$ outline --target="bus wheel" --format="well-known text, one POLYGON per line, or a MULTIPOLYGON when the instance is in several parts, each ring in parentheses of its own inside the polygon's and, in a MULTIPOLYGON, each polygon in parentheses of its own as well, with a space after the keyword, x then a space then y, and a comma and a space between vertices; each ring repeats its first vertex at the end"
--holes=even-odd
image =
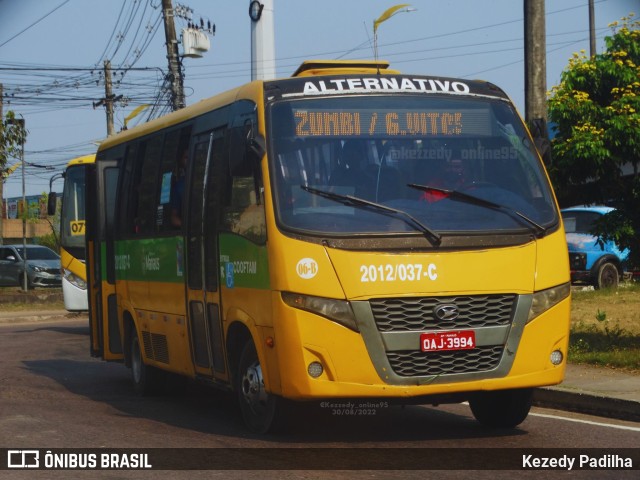
POLYGON ((598 270, 595 288, 601 289, 608 288, 617 288, 619 280, 619 273, 617 268, 614 264, 607 262, 600 266, 598 270))
POLYGON ((532 402, 533 389, 528 389, 506 390, 501 391, 479 392, 469 399, 470 408, 474 416, 479 422, 485 426, 493 428, 511 428, 517 426, 525 420, 530 410, 532 402))
POLYGON ((132 377, 134 388, 137 394, 144 396, 155 394, 160 390, 162 383, 162 371, 154 367, 146 365, 143 360, 140 342, 135 327, 132 327, 130 347, 131 363, 132 377))
POLYGON ((280 398, 266 392, 261 368, 254 343, 250 339, 244 346, 240 357, 236 381, 236 388, 243 419, 248 428, 252 431, 258 433, 265 433, 274 428, 279 411, 280 398))

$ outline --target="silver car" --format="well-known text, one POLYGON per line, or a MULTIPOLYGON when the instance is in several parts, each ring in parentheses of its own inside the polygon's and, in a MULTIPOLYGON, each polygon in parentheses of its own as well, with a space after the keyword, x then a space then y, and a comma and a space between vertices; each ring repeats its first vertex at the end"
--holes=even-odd
MULTIPOLYGON (((42 287, 61 287, 60 258, 58 254, 47 247, 36 245, 26 245, 26 261, 27 283, 27 288, 42 287)), ((23 245, 0 245, 0 285, 7 286, 22 285, 25 265, 24 256, 24 249, 23 245)))

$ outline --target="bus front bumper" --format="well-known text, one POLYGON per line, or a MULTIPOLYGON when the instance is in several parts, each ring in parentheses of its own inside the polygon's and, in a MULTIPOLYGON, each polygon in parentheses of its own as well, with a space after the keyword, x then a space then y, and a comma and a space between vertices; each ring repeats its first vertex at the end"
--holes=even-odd
MULTIPOLYGON (((316 315, 284 308, 275 325, 278 364, 280 385, 268 385, 270 390, 287 398, 301 400, 328 398, 397 398, 410 403, 423 397, 451 396, 457 399, 468 393, 479 391, 524 388, 559 384, 564 377, 568 345, 568 324, 570 300, 566 299, 527 324, 525 312, 531 303, 520 304, 521 313, 516 316, 511 326, 497 367, 481 371, 456 372, 437 375, 400 376, 386 360, 385 341, 375 341, 376 332, 356 332, 316 315), (558 363, 558 354, 563 358, 558 363)), ((416 340, 413 352, 419 352, 419 332, 415 332, 416 340)), ((482 336, 481 328, 476 335, 482 336)))

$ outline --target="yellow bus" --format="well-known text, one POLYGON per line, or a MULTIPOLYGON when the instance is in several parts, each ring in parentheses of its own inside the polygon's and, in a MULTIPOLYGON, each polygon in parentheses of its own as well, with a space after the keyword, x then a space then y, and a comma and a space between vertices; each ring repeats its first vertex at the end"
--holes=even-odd
MULTIPOLYGON (((95 153, 75 158, 69 161, 63 174, 64 182, 60 215, 60 250, 62 277, 62 288, 65 307, 68 311, 88 311, 88 299, 86 279, 85 250, 85 176, 86 166, 95 162, 95 153)), ((49 214, 55 213, 55 202, 49 206, 49 214)), ((50 194, 50 198, 56 199, 55 194, 50 194)))
POLYGON ((561 383, 566 365, 570 308, 570 277, 564 229, 552 188, 531 137, 505 92, 488 82, 402 74, 383 62, 307 61, 290 78, 250 83, 106 139, 100 146, 88 177, 87 237, 92 355, 131 366, 134 388, 143 395, 157 390, 171 373, 201 380, 236 392, 245 423, 252 430, 265 433, 285 416, 284 402, 339 398, 361 398, 427 404, 468 401, 476 419, 488 426, 516 426, 528 416, 534 387, 561 383))

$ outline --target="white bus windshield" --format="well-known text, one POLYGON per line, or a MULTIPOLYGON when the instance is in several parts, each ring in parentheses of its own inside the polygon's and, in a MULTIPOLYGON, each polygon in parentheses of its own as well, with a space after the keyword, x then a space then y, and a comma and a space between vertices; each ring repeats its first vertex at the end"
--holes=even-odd
POLYGON ((344 201, 345 195, 403 212, 432 231, 442 234, 483 234, 508 231, 513 233, 538 230, 557 224, 558 218, 550 185, 518 115, 507 102, 496 99, 444 96, 348 96, 280 101, 271 106, 269 113, 272 180, 279 223, 284 228, 314 235, 403 234, 416 231, 415 225, 376 209, 344 201), (471 196, 484 201, 468 201, 471 196), (505 208, 488 208, 489 204, 505 208))
POLYGON ((62 202, 61 219, 61 245, 66 248, 80 247, 84 250, 85 242, 85 174, 86 165, 76 165, 68 168, 65 174, 65 178, 64 193, 62 202))

